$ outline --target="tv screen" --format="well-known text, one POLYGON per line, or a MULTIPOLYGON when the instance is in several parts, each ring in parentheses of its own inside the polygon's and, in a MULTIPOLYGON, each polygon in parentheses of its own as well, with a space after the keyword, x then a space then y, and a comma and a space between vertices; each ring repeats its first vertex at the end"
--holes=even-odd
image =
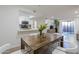
POLYGON ((22 24, 29 24, 28 21, 22 21, 22 24))

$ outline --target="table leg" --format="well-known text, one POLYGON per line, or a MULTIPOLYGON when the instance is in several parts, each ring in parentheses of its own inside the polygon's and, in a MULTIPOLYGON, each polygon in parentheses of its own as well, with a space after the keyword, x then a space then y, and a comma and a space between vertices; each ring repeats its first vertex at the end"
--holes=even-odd
POLYGON ((25 49, 25 45, 21 37, 21 49, 25 49))
POLYGON ((63 35, 60 42, 60 46, 63 47, 64 47, 63 44, 64 44, 63 41, 63 35))

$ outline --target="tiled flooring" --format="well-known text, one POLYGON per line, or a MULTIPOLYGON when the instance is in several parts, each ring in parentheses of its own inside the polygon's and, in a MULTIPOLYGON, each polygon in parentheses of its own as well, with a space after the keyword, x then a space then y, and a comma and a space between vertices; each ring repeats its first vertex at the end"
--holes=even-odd
MULTIPOLYGON (((19 47, 17 47, 11 50, 9 50, 10 52, 8 53, 15 54, 23 54, 19 47), (12 52, 12 50, 13 50, 13 51, 12 52)), ((52 52, 48 54, 67 54, 67 53, 63 51, 56 48, 57 49, 54 49, 53 51, 49 50, 52 52)), ((78 49, 79 47, 79 41, 78 43, 78 49)))
MULTIPOLYGON (((65 40, 64 41, 66 42, 64 43, 64 48, 70 48, 71 47, 67 41, 70 41, 75 43, 74 38, 73 38, 74 36, 73 35, 70 36, 70 35, 69 36, 67 35, 67 36, 65 36, 65 38, 64 38, 65 40), (68 37, 67 36, 68 36, 68 37)), ((55 49, 54 50, 52 48, 49 48, 48 52, 45 52, 50 54, 66 54, 66 52, 62 51, 63 50, 55 49)), ((5 52, 5 53, 12 53, 12 54, 22 54, 20 47, 16 47, 9 50, 8 50, 8 52, 5 52)), ((78 50, 79 50, 79 41, 75 42, 78 43, 78 50)), ((71 44, 72 45, 72 44, 71 44)), ((51 47, 52 47, 52 46, 51 47)), ((43 51, 44 52, 44 51, 43 51)), ((79 51, 78 51, 79 52, 79 51)))
MULTIPOLYGON (((50 49, 45 53, 52 54, 65 54, 67 53, 63 51, 56 48, 52 50, 52 48, 48 48, 50 49)), ((6 53, 7 53, 10 54, 8 53, 15 54, 23 54, 20 48, 21 47, 16 47, 14 48, 13 48, 5 52, 6 53)), ((79 48, 79 40, 78 42, 78 50, 79 48)), ((43 50, 43 52, 44 52, 44 51, 43 50)), ((40 54, 41 54, 41 53, 40 52, 40 54)))

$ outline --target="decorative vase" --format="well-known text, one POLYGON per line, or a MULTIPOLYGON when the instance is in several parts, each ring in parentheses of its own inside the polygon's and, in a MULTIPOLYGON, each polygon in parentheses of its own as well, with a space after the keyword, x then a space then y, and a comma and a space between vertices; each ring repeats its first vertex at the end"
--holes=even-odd
POLYGON ((43 34, 41 30, 40 32, 40 36, 43 34))
POLYGON ((45 33, 40 32, 40 34, 38 36, 39 42, 43 42, 46 38, 46 37, 45 33))

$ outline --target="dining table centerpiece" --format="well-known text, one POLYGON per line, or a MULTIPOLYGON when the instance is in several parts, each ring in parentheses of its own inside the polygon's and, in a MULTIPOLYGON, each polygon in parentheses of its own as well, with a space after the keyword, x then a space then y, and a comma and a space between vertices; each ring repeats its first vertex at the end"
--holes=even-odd
POLYGON ((38 27, 39 34, 39 38, 41 38, 41 39, 46 37, 45 33, 42 32, 47 28, 47 24, 40 24, 38 27))

